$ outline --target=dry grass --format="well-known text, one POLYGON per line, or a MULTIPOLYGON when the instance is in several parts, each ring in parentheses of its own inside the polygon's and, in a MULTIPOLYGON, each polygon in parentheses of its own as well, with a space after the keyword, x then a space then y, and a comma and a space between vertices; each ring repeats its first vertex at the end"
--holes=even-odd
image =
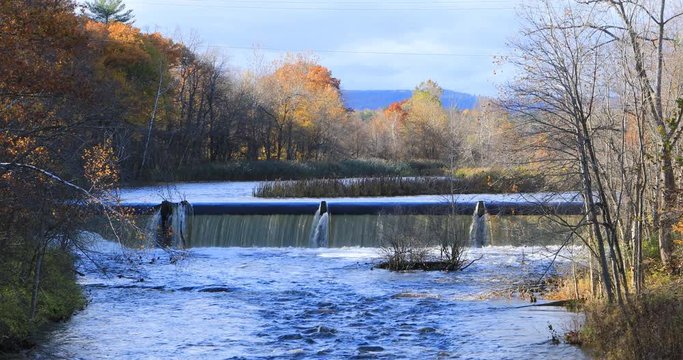
POLYGON ((683 359, 683 284, 679 281, 668 286, 655 288, 647 291, 640 297, 631 299, 629 303, 622 305, 609 305, 599 302, 591 302, 585 306, 586 324, 581 333, 581 338, 600 358, 613 359, 683 359))
POLYGON ((294 181, 278 181, 261 184, 253 194, 258 197, 277 198, 308 197, 346 197, 436 195, 455 193, 459 194, 532 192, 568 189, 549 188, 543 177, 539 174, 517 169, 503 169, 497 170, 483 169, 475 170, 466 169, 454 173, 454 177, 412 177, 390 176, 371 178, 363 178, 352 180, 326 179, 313 179, 294 181))
POLYGON ((576 281, 570 276, 560 279, 557 288, 544 296, 548 299, 560 300, 577 298, 583 300, 590 299, 580 307, 586 316, 586 321, 582 328, 570 331, 565 334, 565 342, 584 345, 592 351, 596 358, 613 359, 683 359, 683 278, 658 269, 650 269, 646 279, 646 290, 639 296, 630 296, 624 304, 607 304, 604 299, 596 298, 591 291, 590 279, 586 273, 580 274, 576 281))

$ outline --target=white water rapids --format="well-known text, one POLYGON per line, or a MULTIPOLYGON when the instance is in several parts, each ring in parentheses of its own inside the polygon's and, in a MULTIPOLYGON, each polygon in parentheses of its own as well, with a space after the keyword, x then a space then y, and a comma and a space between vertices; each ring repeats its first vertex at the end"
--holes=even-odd
POLYGON ((53 331, 46 343, 34 351, 31 357, 38 359, 187 359, 191 358, 218 359, 313 357, 322 358, 398 358, 537 359, 582 358, 586 356, 576 347, 551 344, 549 325, 560 331, 573 329, 579 316, 554 307, 522 307, 529 304, 520 300, 481 299, 491 291, 508 288, 512 282, 539 276, 549 263, 551 253, 541 248, 490 247, 468 250, 471 258, 484 257, 462 273, 422 272, 394 273, 372 268, 378 261, 379 249, 369 248, 315 249, 285 248, 192 248, 182 260, 170 263, 168 254, 160 250, 127 253, 135 262, 134 267, 122 261, 119 250, 95 255, 98 262, 110 271, 106 276, 86 262, 80 270, 87 272, 82 282, 91 301, 86 309, 53 331))

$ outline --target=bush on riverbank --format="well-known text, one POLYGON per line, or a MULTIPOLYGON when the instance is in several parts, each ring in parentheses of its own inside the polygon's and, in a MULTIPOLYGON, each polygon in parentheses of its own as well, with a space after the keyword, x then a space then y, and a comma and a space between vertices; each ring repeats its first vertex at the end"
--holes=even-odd
POLYGON ((351 180, 331 179, 316 179, 293 181, 279 181, 261 184, 254 192, 255 197, 279 198, 312 197, 365 197, 388 196, 434 195, 451 194, 534 192, 548 190, 546 181, 538 174, 522 170, 494 170, 482 169, 478 171, 466 172, 455 172, 455 176, 451 178, 443 177, 398 177, 363 178, 351 180))
POLYGON ((33 277, 30 273, 31 264, 23 264, 16 258, 3 257, 0 267, 0 354, 14 352, 32 346, 35 333, 40 327, 50 322, 65 321, 76 311, 85 307, 85 299, 80 288, 76 282, 72 255, 60 250, 50 250, 45 255, 42 268, 40 290, 38 294, 36 313, 32 322, 30 312, 32 299, 33 277))
POLYGON ((678 282, 647 291, 642 295, 621 306, 617 305, 608 305, 601 303, 590 303, 585 306, 586 324, 581 334, 581 340, 592 349, 599 358, 614 359, 680 359, 683 354, 683 283, 679 280, 678 282))
POLYGON ((683 354, 683 278, 678 272, 671 272, 662 268, 656 253, 648 250, 652 245, 651 240, 644 242, 646 274, 643 291, 637 296, 633 294, 626 295, 622 304, 608 304, 606 299, 602 297, 599 283, 595 280, 597 289, 592 289, 589 272, 585 271, 578 272, 577 277, 569 275, 559 280, 557 288, 545 296, 548 299, 575 299, 580 302, 579 308, 585 315, 585 321, 580 331, 570 331, 564 336, 567 342, 585 346, 598 359, 680 359, 683 354))
POLYGON ((413 270, 434 271, 456 271, 467 267, 465 253, 466 247, 469 243, 469 239, 460 237, 463 223, 456 220, 455 216, 451 215, 417 217, 412 219, 405 218, 410 212, 403 212, 402 215, 384 215, 380 217, 381 240, 381 248, 385 259, 376 267, 393 271, 409 271, 413 270), (439 250, 439 256, 432 253, 437 246, 439 250))

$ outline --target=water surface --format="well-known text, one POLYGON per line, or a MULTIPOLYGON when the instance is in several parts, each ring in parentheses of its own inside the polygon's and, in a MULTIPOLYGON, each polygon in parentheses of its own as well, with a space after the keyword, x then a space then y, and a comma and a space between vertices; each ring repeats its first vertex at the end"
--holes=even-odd
POLYGON ((522 300, 486 299, 491 291, 509 288, 512 282, 539 276, 550 263, 550 253, 539 247, 493 247, 469 250, 469 258, 482 258, 462 273, 422 272, 394 273, 373 268, 382 252, 374 248, 313 249, 281 248, 194 248, 170 262, 170 255, 161 251, 126 252, 125 258, 134 260, 133 266, 122 261, 121 252, 111 245, 93 257, 110 272, 105 276, 86 261, 80 269, 87 275, 81 280, 91 301, 87 308, 53 332, 47 342, 31 354, 32 358, 92 359, 281 358, 437 358, 515 359, 584 358, 584 354, 573 346, 551 344, 548 324, 558 329, 571 328, 578 319, 576 315, 555 307, 528 307, 522 300))

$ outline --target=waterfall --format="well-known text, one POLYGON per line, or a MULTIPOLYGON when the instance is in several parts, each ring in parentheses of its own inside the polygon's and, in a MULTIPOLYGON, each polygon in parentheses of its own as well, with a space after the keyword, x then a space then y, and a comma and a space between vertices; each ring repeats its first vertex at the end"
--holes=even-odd
POLYGON ((315 241, 314 236, 318 227, 321 217, 321 208, 319 207, 316 211, 313 218, 313 221, 310 228, 309 235, 309 243, 311 247, 317 247, 317 243, 315 241))
POLYGON ((161 219, 161 208, 155 210, 154 214, 150 218, 147 223, 145 227, 145 232, 144 234, 145 238, 145 242, 144 246, 149 248, 157 246, 158 242, 158 236, 160 231, 161 219))
POLYGON ((326 201, 321 201, 320 205, 314 216, 313 222, 311 226, 311 234, 309 239, 310 247, 328 247, 329 243, 329 214, 327 210, 327 205, 326 201))
POLYGON ((171 215, 172 242, 172 246, 176 248, 185 248, 188 244, 190 231, 189 227, 191 218, 193 213, 191 204, 186 201, 182 201, 179 203, 174 204, 173 211, 171 215))
POLYGON ((328 239, 329 229, 329 213, 324 213, 320 218, 315 230, 311 237, 311 245, 315 247, 328 247, 329 243, 328 239))
POLYGON ((190 227, 190 219, 193 213, 191 204, 185 200, 178 203, 172 203, 164 200, 150 221, 148 233, 155 231, 155 245, 161 247, 167 247, 182 248, 187 246, 189 241, 190 227))
POLYGON ((470 227, 469 237, 471 246, 476 247, 481 247, 489 244, 490 242, 489 216, 483 201, 478 201, 473 214, 472 223, 470 227))
MULTIPOLYGON (((483 201, 477 204, 474 214, 467 215, 365 214, 335 214, 333 222, 327 205, 323 200, 312 217, 313 208, 309 207, 308 214, 210 214, 196 215, 192 206, 188 202, 174 203, 166 202, 157 206, 154 213, 149 215, 145 228, 147 241, 146 246, 170 248, 213 247, 342 247, 348 246, 382 247, 382 231, 390 231, 388 227, 396 224, 409 229, 421 229, 427 227, 437 229, 454 227, 455 234, 447 235, 469 240, 472 247, 509 244, 517 246, 544 243, 562 243, 566 236, 556 224, 537 216, 490 216, 483 201)), ((444 238, 431 234, 428 239, 436 246, 443 242, 444 238)))

